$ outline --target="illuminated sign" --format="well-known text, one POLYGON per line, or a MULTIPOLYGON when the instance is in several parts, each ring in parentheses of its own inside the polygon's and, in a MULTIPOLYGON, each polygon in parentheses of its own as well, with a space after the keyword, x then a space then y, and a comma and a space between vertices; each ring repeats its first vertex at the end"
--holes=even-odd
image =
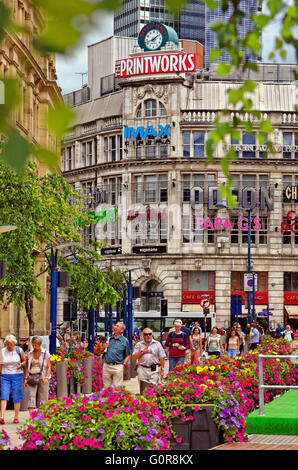
MULTIPOLYGON (((101 212, 95 213, 97 212, 93 211, 88 212, 89 223, 93 224, 103 223, 110 222, 116 222, 117 220, 117 215, 118 209, 114 208, 109 210, 105 209, 101 212)), ((84 225, 81 220, 81 218, 79 218, 76 224, 80 226, 84 225)))
POLYGON ((137 138, 138 136, 142 138, 145 138, 149 136, 157 137, 162 136, 164 135, 169 136, 171 135, 168 129, 172 126, 169 124, 164 125, 166 126, 161 125, 157 126, 159 127, 158 131, 155 130, 153 126, 148 126, 145 128, 141 126, 137 127, 136 129, 132 127, 128 127, 124 128, 124 138, 127 139, 132 137, 137 138))
POLYGON ((295 213, 295 211, 289 211, 287 214, 287 218, 288 222, 282 222, 281 225, 281 233, 287 232, 290 230, 294 233, 298 233, 298 224, 296 220, 295 213))
MULTIPOLYGON (((258 191, 255 187, 245 187, 241 189, 237 187, 231 187, 232 194, 237 198, 237 204, 236 208, 254 209, 258 204, 261 210, 268 210, 270 211, 274 209, 274 190, 273 186, 268 189, 264 187, 260 187, 258 191)), ((220 200, 220 188, 217 186, 210 186, 205 189, 199 186, 195 186, 190 189, 191 193, 190 202, 192 206, 203 205, 206 199, 209 210, 210 209, 219 209, 216 205, 220 200)))
POLYGON ((151 56, 141 56, 124 59, 116 61, 115 66, 115 74, 116 78, 121 78, 133 76, 180 72, 180 73, 187 72, 194 72, 196 69, 196 55, 192 53, 170 53, 166 54, 158 54, 151 56))
POLYGON ((298 186, 289 186, 285 189, 284 194, 285 192, 285 197, 289 200, 298 200, 298 186))
MULTIPOLYGON (((227 228, 230 230, 233 230, 233 228, 228 218, 227 217, 224 221, 219 217, 215 219, 214 226, 209 217, 205 221, 203 217, 197 217, 197 227, 198 231, 203 225, 203 230, 207 229, 214 230, 223 230, 227 228)), ((248 230, 248 218, 241 218, 237 221, 237 225, 240 230, 248 230)), ((261 230, 260 218, 251 218, 251 223, 255 224, 251 228, 256 231, 261 230)))

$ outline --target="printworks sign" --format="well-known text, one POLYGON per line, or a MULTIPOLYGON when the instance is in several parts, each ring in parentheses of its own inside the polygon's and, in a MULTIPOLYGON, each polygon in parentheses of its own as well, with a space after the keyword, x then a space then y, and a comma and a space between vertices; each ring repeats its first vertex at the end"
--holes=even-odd
POLYGON ((194 72, 196 69, 196 55, 192 53, 169 53, 167 54, 158 54, 150 56, 141 56, 119 60, 115 64, 115 74, 116 78, 122 78, 134 76, 145 75, 168 73, 177 73, 194 72))

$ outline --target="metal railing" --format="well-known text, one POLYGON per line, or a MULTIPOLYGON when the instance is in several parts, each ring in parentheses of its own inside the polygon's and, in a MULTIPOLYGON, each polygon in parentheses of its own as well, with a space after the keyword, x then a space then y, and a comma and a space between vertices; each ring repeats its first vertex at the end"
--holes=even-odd
POLYGON ((259 380, 259 416, 265 416, 264 407, 264 388, 277 389, 298 389, 298 386, 282 385, 264 385, 263 364, 263 358, 273 358, 284 359, 288 358, 292 360, 292 362, 298 363, 298 355, 264 355, 260 354, 258 357, 259 380))

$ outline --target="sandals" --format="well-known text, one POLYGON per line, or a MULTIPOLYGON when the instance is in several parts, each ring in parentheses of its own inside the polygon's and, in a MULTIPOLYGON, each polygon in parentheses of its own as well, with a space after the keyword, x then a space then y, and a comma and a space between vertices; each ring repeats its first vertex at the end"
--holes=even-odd
POLYGON ((19 419, 15 418, 14 417, 13 423, 15 424, 19 424, 19 419))
POLYGON ((3 425, 5 424, 5 422, 3 418, 0 418, 0 424, 3 425))

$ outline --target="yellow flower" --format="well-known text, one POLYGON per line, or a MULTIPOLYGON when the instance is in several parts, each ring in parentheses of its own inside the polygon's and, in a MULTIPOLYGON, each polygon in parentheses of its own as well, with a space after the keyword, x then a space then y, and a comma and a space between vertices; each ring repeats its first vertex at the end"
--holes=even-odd
POLYGON ((215 366, 210 366, 210 370, 215 370, 215 366))
POLYGON ((197 366, 196 371, 198 374, 203 371, 203 368, 199 366, 197 366))

